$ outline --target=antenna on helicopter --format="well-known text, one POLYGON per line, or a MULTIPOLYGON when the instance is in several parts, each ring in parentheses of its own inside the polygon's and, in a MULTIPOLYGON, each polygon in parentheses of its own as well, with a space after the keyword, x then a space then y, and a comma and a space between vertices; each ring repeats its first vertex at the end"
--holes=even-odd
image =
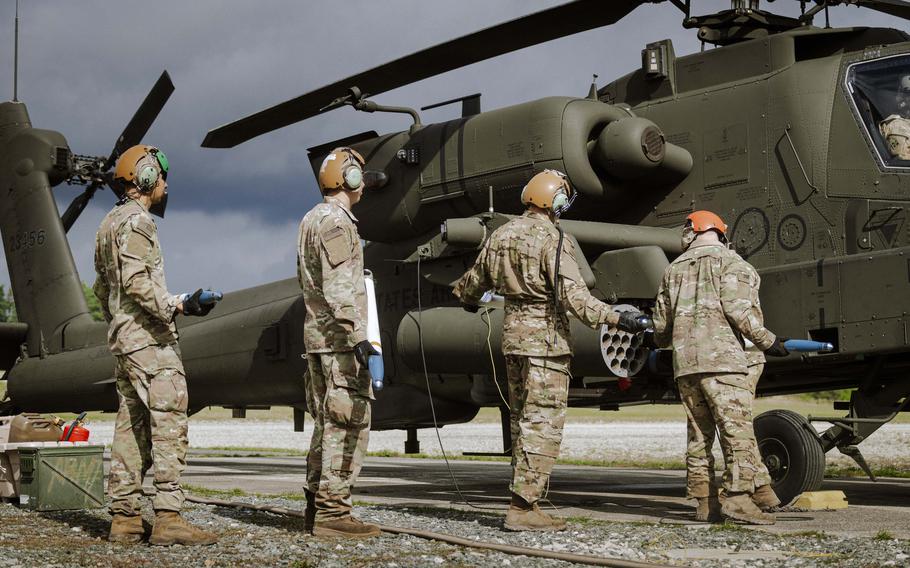
POLYGON ((19 36, 19 0, 16 0, 16 2, 14 32, 14 67, 13 88, 14 92, 12 101, 17 102, 18 100, 17 96, 18 94, 18 58, 19 36))
POLYGON ((592 82, 589 89, 588 98, 592 100, 598 100, 597 90, 598 92, 597 83, 598 74, 592 74, 592 82))

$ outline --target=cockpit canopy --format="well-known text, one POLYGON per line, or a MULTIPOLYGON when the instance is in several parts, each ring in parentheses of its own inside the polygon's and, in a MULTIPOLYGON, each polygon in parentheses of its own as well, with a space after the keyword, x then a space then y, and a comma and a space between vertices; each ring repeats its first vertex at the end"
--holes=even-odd
POLYGON ((854 64, 849 67, 846 74, 846 88, 851 97, 854 109, 861 121, 866 134, 882 164, 889 168, 910 168, 910 55, 900 55, 854 64))

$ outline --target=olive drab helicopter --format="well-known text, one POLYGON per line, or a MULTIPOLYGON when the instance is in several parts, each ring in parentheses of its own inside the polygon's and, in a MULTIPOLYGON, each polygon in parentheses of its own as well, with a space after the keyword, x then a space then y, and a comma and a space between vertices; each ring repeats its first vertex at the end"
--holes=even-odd
MULTIPOLYGON (((766 325, 780 335, 832 343, 830 353, 797 353, 768 363, 758 387, 760 395, 852 388, 852 400, 835 406, 839 416, 811 417, 833 424, 819 435, 804 416, 781 409, 756 417, 758 442, 782 500, 821 484, 827 451, 838 448, 872 475, 857 445, 904 409, 910 399, 910 156, 904 153, 910 115, 910 36, 899 29, 815 27, 813 21, 839 5, 851 4, 889 14, 901 25, 910 17, 910 2, 900 0, 802 1, 800 17, 783 17, 760 9, 758 0, 733 0, 729 10, 697 16, 690 0, 575 0, 424 49, 210 131, 202 145, 224 149, 279 128, 346 106, 368 113, 393 112, 410 118, 407 130, 383 134, 366 131, 308 149, 314 171, 333 147, 350 145, 367 159, 367 170, 381 172, 381 187, 367 194, 355 208, 365 246, 365 263, 374 275, 386 379, 374 405, 373 429, 407 429, 406 451, 416 451, 416 428, 469 421, 482 406, 501 406, 505 370, 500 348, 502 311, 494 302, 474 315, 460 309, 449 287, 472 263, 487 234, 520 212, 519 191, 534 174, 547 168, 565 171, 581 199, 560 223, 584 254, 577 257, 587 285, 604 300, 649 311, 665 266, 681 251, 680 226, 693 209, 710 209, 728 220, 731 244, 760 271, 766 325), (398 87, 512 51, 621 21, 641 4, 660 4, 683 13, 683 24, 713 49, 678 57, 669 39, 643 45, 640 68, 582 96, 551 97, 481 112, 479 94, 439 103, 462 105, 459 118, 425 125, 416 109, 381 104, 373 98, 398 87)), ((73 155, 61 134, 32 128, 23 103, 0 103, 0 222, 20 323, 0 325, 9 396, 4 410, 55 411, 116 408, 112 360, 105 342, 106 325, 90 321, 65 235, 87 200, 106 183, 117 152, 139 141, 166 98, 158 83, 108 158, 73 155), (63 181, 88 185, 61 220, 50 189, 63 181)), ((227 294, 209 318, 178 321, 193 411, 213 404, 243 410, 274 405, 293 406, 296 429, 302 429, 304 409, 303 308, 297 280, 289 279, 227 294)), ((593 331, 573 321, 574 351, 570 404, 612 410, 626 404, 678 402, 666 351, 651 351, 639 337, 608 327, 593 331)), ((502 442, 510 447, 506 412, 502 442)))

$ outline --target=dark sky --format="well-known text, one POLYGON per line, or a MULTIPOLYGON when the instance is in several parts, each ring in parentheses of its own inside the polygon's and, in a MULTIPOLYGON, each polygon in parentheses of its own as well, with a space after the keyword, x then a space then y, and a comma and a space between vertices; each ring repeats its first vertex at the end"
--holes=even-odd
MULTIPOLYGON (((295 232, 300 217, 319 198, 305 148, 362 131, 388 132, 407 128, 406 116, 361 113, 347 107, 268 134, 226 151, 199 147, 206 131, 329 83, 431 45, 561 3, 563 0, 348 0, 344 2, 169 0, 146 2, 21 0, 19 99, 27 103, 33 126, 61 131, 76 153, 105 155, 163 69, 168 70, 177 89, 144 141, 162 147, 171 161, 168 217, 159 223, 169 283, 174 293, 203 285, 232 290, 295 275, 295 232)), ((700 49, 694 31, 681 29, 682 14, 668 3, 641 6, 622 23, 523 50, 394 90, 376 97, 379 103, 417 107, 480 91, 484 110, 552 95, 586 95, 593 72, 601 85, 640 66, 640 51, 645 43, 672 37, 678 56, 700 49)), ((80 277, 91 284, 93 237, 101 218, 114 202, 110 192, 100 192, 69 234, 80 277)), ((3 0, 0 15, 0 99, 12 98, 13 0, 3 0)), ((832 25, 872 25, 907 28, 906 22, 865 9, 841 8, 832 10, 832 25)), ((425 124, 454 118, 460 110, 454 105, 421 114, 425 124)), ((730 7, 727 0, 695 1, 698 13, 730 7)), ((63 184, 55 189, 62 210, 79 191, 63 184)), ((766 6, 791 16, 797 12, 799 2, 782 0, 766 6)), ((0 283, 9 282, 3 269, 0 283)))

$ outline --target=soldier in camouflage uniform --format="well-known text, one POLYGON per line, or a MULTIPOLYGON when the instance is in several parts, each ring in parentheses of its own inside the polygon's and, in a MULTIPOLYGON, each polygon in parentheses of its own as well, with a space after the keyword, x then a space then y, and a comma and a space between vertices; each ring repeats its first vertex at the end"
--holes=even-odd
MULTIPOLYGON (((752 496, 752 500, 762 511, 767 512, 782 504, 771 486, 773 481, 759 451, 757 443, 751 445, 754 453, 751 463, 756 467, 753 479, 755 490, 752 496)), ((757 385, 765 365, 765 354, 753 344, 746 349, 747 367, 747 381, 749 392, 750 411, 756 395, 757 385)), ((751 271, 750 278, 754 277, 754 284, 751 301, 760 309, 758 294, 760 283, 760 279, 753 267, 751 271)), ((785 341, 784 337, 779 341, 785 341)))
POLYGON ((168 162, 161 150, 148 146, 134 146, 123 153, 115 167, 115 180, 123 185, 124 196, 102 222, 96 236, 94 292, 109 324, 109 346, 117 361, 115 375, 119 406, 111 452, 109 487, 113 519, 109 540, 125 543, 139 542, 145 533, 140 514, 143 475, 154 464, 156 493, 153 503, 156 519, 149 542, 153 544, 213 544, 217 537, 189 525, 179 515, 185 499, 178 480, 184 468, 187 445, 187 390, 174 321, 175 314, 205 315, 212 307, 199 304, 200 290, 185 300, 168 292, 165 282, 162 257, 155 224, 149 211, 163 216, 166 198, 168 162))
POLYGON ((562 239, 555 223, 559 215, 569 207, 572 192, 564 173, 546 169, 532 178, 522 192, 522 201, 528 208, 524 214, 494 231, 479 254, 473 267, 457 282, 454 292, 469 311, 474 311, 484 293, 491 290, 505 298, 502 344, 507 363, 513 457, 512 500, 505 522, 507 530, 563 530, 566 521, 553 518, 540 510, 538 503, 548 487, 551 472, 559 453, 565 417, 570 373, 571 339, 567 310, 591 328, 609 323, 634 332, 644 329, 637 312, 619 313, 590 294, 581 277, 572 240, 562 239))
POLYGON ((878 128, 884 137, 892 156, 900 160, 910 160, 910 75, 901 75, 897 84, 897 93, 894 98, 896 112, 890 115, 878 124, 878 128))
POLYGON ((892 156, 900 160, 910 160, 910 75, 903 75, 898 79, 897 94, 894 98, 897 112, 889 116, 878 125, 879 130, 885 138, 892 156))
POLYGON ((901 160, 910 160, 910 119, 896 115, 891 115, 881 122, 880 127, 881 133, 885 137, 889 150, 894 157, 901 160))
POLYGON ((366 339, 368 313, 362 247, 351 207, 360 200, 364 188, 363 175, 364 159, 351 148, 336 148, 323 160, 318 177, 324 199, 304 216, 300 225, 298 247, 298 275, 305 305, 304 341, 308 366, 307 405, 315 423, 307 463, 307 507, 305 528, 318 536, 369 537, 380 535, 377 525, 363 523, 351 515, 351 492, 360 470, 368 443, 373 393, 367 364, 368 356, 376 351, 366 339))
POLYGON ((899 160, 910 160, 910 75, 904 75, 899 78, 898 92, 896 96, 896 113, 890 115, 880 122, 879 128, 887 143, 890 153, 899 160))
POLYGON ((683 237, 685 252, 668 266, 659 289, 654 314, 654 342, 661 347, 672 345, 674 373, 688 420, 687 494, 698 501, 697 516, 699 520, 718 520, 719 513, 736 520, 758 524, 773 524, 774 517, 761 511, 753 499, 768 508, 779 503, 769 485, 770 479, 759 455, 752 425, 752 406, 754 391, 764 360, 762 354, 746 355, 744 338, 770 355, 783 356, 788 354, 781 341, 765 328, 758 298, 759 278, 755 269, 724 244, 726 226, 719 217, 709 211, 699 211, 689 215, 683 237), (712 449, 717 430, 720 434, 720 441, 725 461, 723 480, 724 498, 720 512, 714 482, 712 449))

